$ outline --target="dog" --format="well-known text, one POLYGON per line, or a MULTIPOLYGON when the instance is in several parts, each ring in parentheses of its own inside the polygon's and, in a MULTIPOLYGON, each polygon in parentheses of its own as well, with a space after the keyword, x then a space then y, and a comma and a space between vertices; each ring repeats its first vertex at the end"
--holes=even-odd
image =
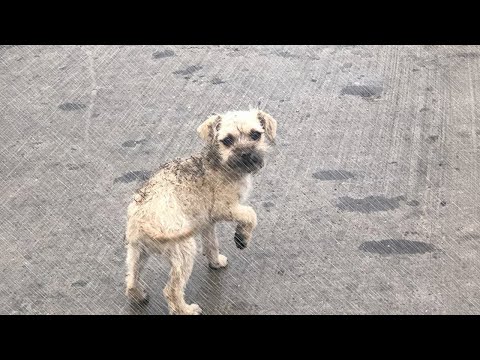
POLYGON ((164 254, 168 259, 171 267, 169 279, 163 291, 168 304, 169 314, 181 314, 198 315, 203 311, 197 304, 186 304, 184 297, 184 289, 191 274, 196 253, 195 237, 199 236, 202 240, 203 253, 206 257, 211 268, 218 269, 227 266, 227 257, 219 253, 219 244, 215 234, 215 223, 222 221, 236 222, 234 240, 238 249, 245 249, 251 240, 253 231, 257 224, 257 216, 253 208, 244 204, 250 190, 252 175, 256 173, 264 166, 265 156, 270 145, 275 143, 277 123, 272 116, 261 110, 252 109, 247 111, 232 111, 219 115, 212 115, 197 128, 198 134, 205 144, 201 152, 186 159, 177 159, 165 164, 135 193, 133 201, 128 206, 126 235, 127 259, 126 295, 133 302, 148 302, 148 296, 140 281, 140 275, 150 254, 164 254))

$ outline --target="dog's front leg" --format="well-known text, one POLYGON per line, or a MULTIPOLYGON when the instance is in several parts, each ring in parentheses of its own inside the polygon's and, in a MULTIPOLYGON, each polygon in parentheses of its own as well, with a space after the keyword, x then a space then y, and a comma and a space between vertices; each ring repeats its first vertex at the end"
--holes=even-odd
POLYGON ((219 254, 219 244, 215 234, 215 227, 214 223, 210 223, 203 228, 201 234, 203 242, 203 252, 206 256, 208 261, 211 268, 216 269, 221 268, 227 266, 228 261, 226 256, 219 254))
POLYGON ((234 238, 237 248, 242 249, 246 248, 248 244, 251 239, 253 230, 257 225, 257 216, 253 208, 249 206, 243 205, 238 204, 230 210, 230 221, 234 221, 237 222, 236 232, 234 238))

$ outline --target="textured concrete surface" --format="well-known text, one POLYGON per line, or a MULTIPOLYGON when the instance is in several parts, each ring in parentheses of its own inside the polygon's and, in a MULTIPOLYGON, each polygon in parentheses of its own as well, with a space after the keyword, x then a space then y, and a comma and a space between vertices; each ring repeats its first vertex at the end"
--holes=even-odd
POLYGON ((445 46, 0 46, 0 245, 0 314, 165 314, 167 309, 161 291, 167 278, 167 265, 161 257, 150 260, 145 276, 152 300, 146 307, 131 307, 124 298, 125 255, 123 237, 127 202, 142 179, 168 159, 188 155, 202 146, 194 130, 209 114, 259 104, 279 121, 278 144, 272 151, 267 167, 256 177, 250 202, 258 212, 259 224, 250 248, 239 252, 233 242, 233 226, 224 223, 218 231, 223 252, 230 258, 227 270, 211 270, 200 253, 186 291, 187 301, 195 301, 209 314, 479 314, 480 310, 478 155, 480 143, 479 99, 480 73, 480 47, 445 46))

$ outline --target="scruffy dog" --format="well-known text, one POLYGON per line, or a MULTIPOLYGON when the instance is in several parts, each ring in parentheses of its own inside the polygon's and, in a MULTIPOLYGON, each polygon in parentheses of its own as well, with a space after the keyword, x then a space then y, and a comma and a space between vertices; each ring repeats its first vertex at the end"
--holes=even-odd
POLYGON ((139 189, 128 209, 128 217, 126 233, 127 249, 127 263, 126 294, 133 301, 148 301, 147 295, 139 280, 141 272, 150 253, 158 253, 166 255, 171 266, 170 278, 163 292, 167 300, 170 314, 200 314, 202 310, 197 304, 187 304, 184 299, 184 289, 191 273, 196 252, 196 243, 193 236, 199 235, 203 241, 203 252, 207 259, 211 268, 217 269, 227 266, 227 258, 219 253, 218 242, 215 236, 215 223, 221 221, 231 221, 237 223, 234 239, 237 248, 244 249, 248 244, 258 220, 254 209, 241 203, 246 199, 251 183, 251 175, 264 166, 264 156, 268 147, 266 140, 274 142, 277 125, 275 120, 267 113, 256 109, 247 111, 235 111, 209 117, 197 130, 198 134, 207 143, 201 153, 182 160, 178 159, 166 164, 139 189))

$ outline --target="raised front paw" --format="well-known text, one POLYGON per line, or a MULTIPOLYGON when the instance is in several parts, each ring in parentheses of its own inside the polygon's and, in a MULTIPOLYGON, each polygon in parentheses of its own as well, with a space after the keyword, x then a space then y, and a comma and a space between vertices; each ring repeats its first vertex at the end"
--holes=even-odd
POLYGON ((235 232, 234 239, 235 243, 237 247, 237 248, 242 249, 242 250, 246 248, 248 244, 248 240, 244 233, 238 230, 235 232))

